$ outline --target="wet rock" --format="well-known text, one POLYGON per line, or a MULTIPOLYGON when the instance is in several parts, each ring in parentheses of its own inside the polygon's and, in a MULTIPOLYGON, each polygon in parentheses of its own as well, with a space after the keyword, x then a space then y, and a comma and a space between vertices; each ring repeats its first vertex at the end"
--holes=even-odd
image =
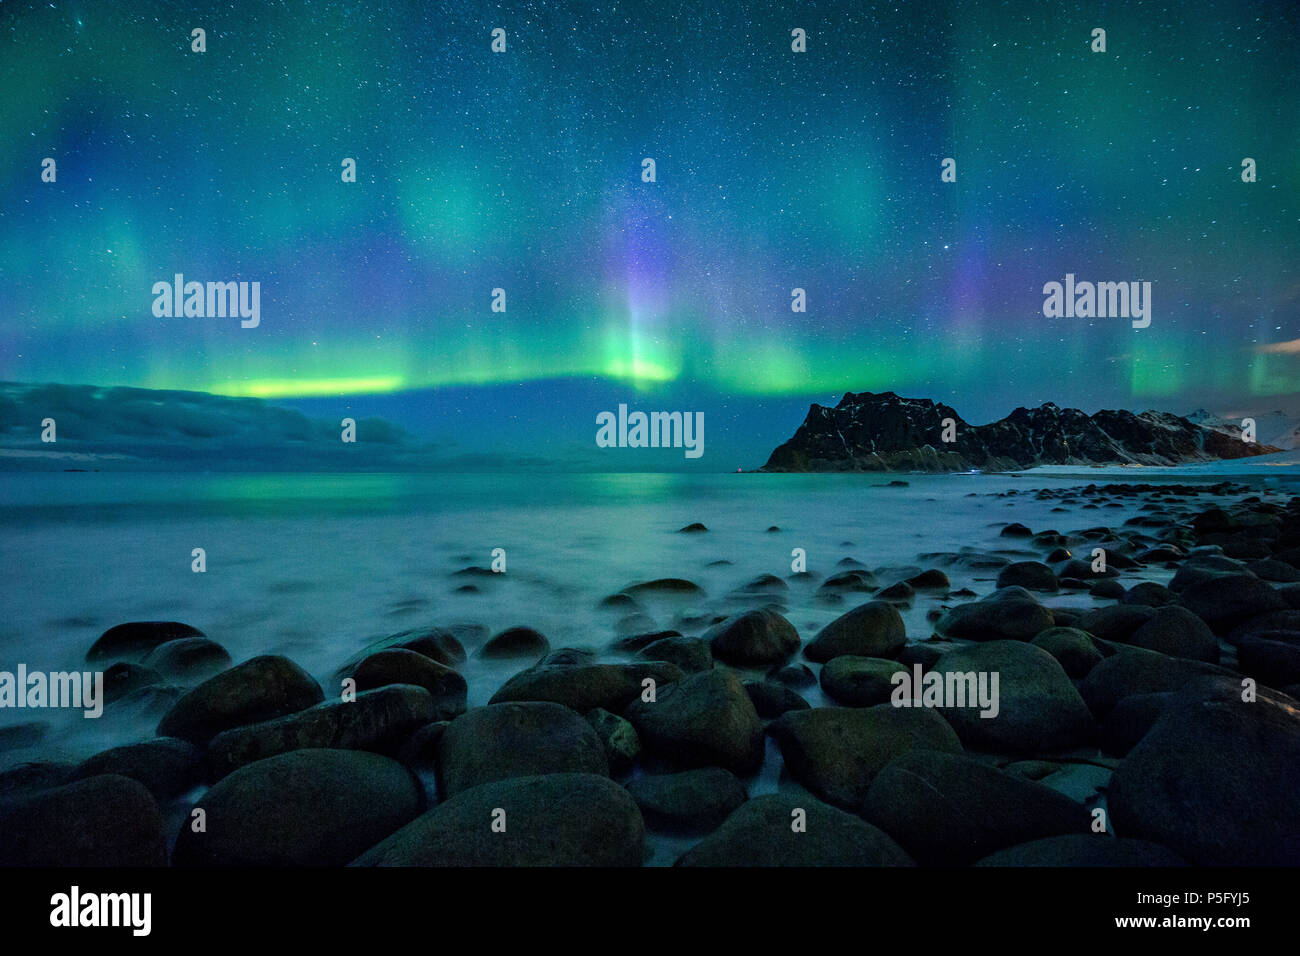
POLYGON ((1101 747, 1104 752, 1120 756, 1126 755, 1150 730, 1173 698, 1174 692, 1157 692, 1131 695, 1120 699, 1106 716, 1101 725, 1101 747))
POLYGON ((93 663, 105 662, 122 659, 137 660, 156 647, 169 641, 190 637, 204 637, 204 633, 189 625, 178 622, 149 621, 124 623, 106 630, 87 652, 86 661, 93 663))
POLYGON ((427 690, 434 700, 434 721, 450 720, 465 712, 467 699, 467 683, 459 673, 415 651, 401 648, 378 651, 367 657, 357 667, 354 675, 357 690, 365 691, 398 684, 416 685, 427 690))
MULTIPOLYGON (((343 665, 336 674, 337 680, 353 676, 358 665, 364 660, 381 651, 401 649, 413 651, 446 667, 453 668, 466 661, 467 655, 460 638, 452 629, 435 627, 403 631, 373 642, 343 665)), ((466 633, 466 628, 459 628, 462 634, 466 633)))
POLYGON ((632 722, 647 747, 684 766, 720 766, 741 775, 752 774, 760 768, 764 754, 763 727, 755 707, 738 678, 729 672, 712 670, 659 687, 654 703, 638 698, 627 706, 623 715, 632 722))
POLYGON ((0 799, 51 789, 61 786, 71 781, 77 768, 75 764, 47 761, 37 761, 19 764, 0 772, 0 799))
POLYGON ((1117 600, 1123 597, 1127 590, 1115 578, 1094 582, 1089 589, 1092 596, 1096 598, 1117 600))
POLYGON ((906 643, 905 627, 899 612, 891 604, 881 601, 871 601, 857 607, 827 624, 804 649, 805 656, 812 661, 824 663, 838 656, 847 655, 889 658, 895 656, 906 643))
POLYGON ((911 749, 932 749, 958 753, 962 748, 957 735, 941 715, 930 709, 898 708, 885 704, 867 708, 822 708, 788 713, 771 724, 769 730, 778 743, 788 771, 816 795, 839 807, 859 809, 876 774, 893 758, 911 749))
POLYGON ((397 752, 397 759, 406 766, 423 771, 433 771, 436 767, 442 737, 450 721, 435 721, 421 727, 411 734, 397 752))
POLYGON ((950 586, 950 581, 947 575, 941 569, 931 568, 925 570, 920 573, 907 578, 906 583, 916 590, 930 590, 945 589, 950 586))
POLYGON ((676 630, 661 630, 619 637, 610 643, 610 650, 619 653, 631 653, 638 652, 656 641, 671 637, 682 637, 681 632, 676 630))
POLYGON ((1140 582, 1127 590, 1121 600, 1122 604, 1159 607, 1172 603, 1175 598, 1174 593, 1165 586, 1152 582, 1140 582))
POLYGON ((230 667, 233 663, 231 656, 221 645, 204 637, 191 637, 169 641, 157 646, 145 656, 142 662, 144 667, 153 669, 165 678, 185 682, 201 681, 230 667))
POLYGON ((104 774, 114 774, 132 779, 144 785, 158 801, 165 802, 183 794, 201 783, 203 779, 203 753, 191 743, 180 739, 162 737, 140 743, 111 748, 89 758, 76 768, 71 779, 85 779, 104 774))
POLYGON ((206 831, 195 833, 187 816, 176 841, 172 862, 177 866, 266 867, 342 865, 415 818, 423 805, 420 787, 408 771, 395 760, 362 751, 308 749, 286 753, 248 765, 232 773, 206 792, 197 805, 206 812, 206 831))
POLYGON ((773 719, 789 711, 808 709, 810 705, 804 698, 785 685, 774 681, 745 681, 743 685, 759 716, 764 719, 773 719))
POLYGON ((409 735, 421 727, 436 720, 438 711, 432 696, 423 688, 412 685, 392 685, 357 694, 354 700, 331 700, 293 714, 224 731, 213 738, 208 745, 208 769, 215 780, 244 765, 289 751, 304 749, 338 749, 371 751, 390 755, 396 753, 409 735))
POLYGON ((321 688, 311 676, 287 658, 276 656, 259 656, 251 659, 209 679, 181 697, 164 717, 158 727, 159 736, 179 737, 201 746, 223 730, 272 719, 302 710, 321 702, 325 698, 321 688))
POLYGON ((1081 616, 1075 626, 1104 641, 1128 643, 1134 632, 1154 618, 1156 609, 1140 605, 1128 605, 1120 604, 1094 610, 1081 616))
POLYGON ((603 745, 592 725, 568 708, 549 702, 514 702, 494 704, 473 709, 450 723, 442 738, 438 774, 439 788, 444 800, 491 781, 544 774, 592 773, 607 776, 609 770, 603 745))
POLYGON ((490 698, 492 704, 514 701, 546 701, 561 704, 582 715, 597 707, 620 713, 627 704, 641 695, 646 687, 645 681, 652 680, 657 690, 685 676, 675 664, 661 661, 640 661, 630 663, 606 664, 592 664, 577 666, 538 665, 514 675, 490 698))
POLYGON ((866 796, 864 816, 891 836, 922 865, 965 866, 995 851, 1040 838, 1069 833, 1088 833, 1091 817, 1082 805, 1043 785, 1003 771, 963 755, 923 750, 904 753, 889 763, 876 776, 866 796))
POLYGON ((769 680, 773 680, 792 688, 804 688, 813 686, 817 684, 817 677, 806 664, 796 663, 773 669, 768 674, 769 680))
POLYGON ((798 650, 800 643, 798 633, 790 622, 780 614, 765 608, 746 612, 726 619, 708 630, 703 638, 710 643, 713 655, 719 659, 736 665, 747 666, 779 663, 798 650))
POLYGON ((1057 575, 1048 565, 1038 561, 1020 561, 1008 565, 999 572, 996 583, 997 588, 1016 586, 1024 587, 1029 590, 1056 593, 1059 589, 1057 575))
POLYGON ((707 832, 716 828, 746 800, 745 788, 737 777, 725 769, 710 767, 663 775, 643 775, 626 786, 648 824, 661 829, 683 832, 707 832))
POLYGON ((698 597, 704 595, 704 590, 696 584, 686 579, 674 578, 663 578, 634 584, 624 589, 624 593, 637 597, 644 595, 673 595, 689 597, 698 597))
POLYGON ((1005 526, 1000 532, 1000 536, 1013 537, 1022 537, 1026 538, 1031 537, 1033 533, 1029 528, 1022 524, 1017 522, 1012 522, 1005 526))
POLYGON ((596 708, 586 713, 585 718, 595 731, 602 745, 611 774, 621 775, 630 771, 641 753, 641 743, 635 729, 631 723, 622 717, 601 708, 596 708))
POLYGON ((911 866, 915 863, 887 834, 853 815, 811 799, 774 794, 748 800, 727 818, 720 828, 677 859, 676 866, 746 867, 852 867, 911 866), (792 824, 801 819, 806 830, 796 833, 792 824))
POLYGON ((936 632, 946 638, 984 641, 1008 639, 1027 642, 1040 632, 1055 625, 1053 614, 1025 591, 1013 588, 998 591, 986 598, 951 608, 935 625, 936 632))
POLYGON ((891 678, 898 672, 909 672, 908 668, 894 660, 848 655, 841 655, 827 662, 821 672, 820 681, 823 691, 838 703, 854 707, 868 707, 888 702, 897 686, 891 678))
POLYGON ((118 775, 100 775, 46 790, 18 794, 0 801, 0 867, 160 867, 166 864, 166 843, 163 820, 152 794, 137 781, 118 775))
POLYGON ((1218 640, 1208 626, 1198 617, 1184 607, 1170 605, 1157 608, 1153 616, 1130 635, 1127 642, 1134 646, 1175 656, 1214 663, 1218 663, 1220 655, 1218 640))
POLYGON ((878 586, 874 575, 863 569, 855 569, 837 573, 829 577, 820 585, 819 590, 825 592, 853 591, 868 592, 876 590, 878 586))
POLYGON ((1067 627, 1052 627, 1035 636, 1031 644, 1041 648, 1053 656, 1061 665, 1069 677, 1077 679, 1085 676, 1102 659, 1102 655, 1087 632, 1077 628, 1067 627))
POLYGON ((1241 642, 1237 647, 1238 666, 1241 671, 1270 687, 1281 689, 1288 685, 1300 682, 1300 643, 1251 638, 1241 642))
POLYGON ((694 522, 679 529, 679 533, 700 533, 707 532, 708 528, 703 524, 698 522, 694 522))
POLYGON ((1288 604, 1270 585, 1251 574, 1220 575, 1183 591, 1178 598, 1181 604, 1204 621, 1217 634, 1224 634, 1253 617, 1268 612, 1286 609, 1288 604))
POLYGON ((1091 713, 1059 662, 1043 648, 1019 641, 996 641, 960 648, 944 653, 934 671, 945 675, 970 674, 976 678, 965 682, 965 706, 942 706, 942 713, 966 746, 1002 753, 1041 753, 1083 745, 1094 736, 1095 729, 1091 713), (990 691, 993 673, 998 674, 997 711, 993 717, 980 716, 988 712, 971 699, 971 686, 977 684, 979 674, 987 674, 990 691))
POLYGON ((1293 701, 1262 688, 1254 702, 1243 702, 1240 684, 1233 678, 1203 678, 1182 689, 1147 735, 1138 743, 1115 771, 1108 790, 1108 804, 1116 833, 1148 839, 1166 845, 1198 866, 1285 866, 1300 863, 1300 833, 1294 822, 1300 815, 1300 790, 1288 784, 1300 763, 1300 715, 1293 701))
POLYGON ((492 637, 479 651, 479 656, 485 659, 530 658, 537 659, 543 655, 551 648, 545 636, 532 628, 524 627, 511 627, 492 637))
POLYGON ((466 790, 437 806, 361 855, 352 864, 358 866, 457 867, 520 866, 640 866, 643 857, 644 823, 640 812, 627 790, 602 776, 578 773, 555 773, 499 780, 466 790), (505 812, 505 832, 493 832, 491 824, 505 812))
POLYGON ((1225 670, 1207 662, 1175 657, 1135 647, 1123 647, 1120 652, 1105 658, 1091 670, 1078 688, 1093 714, 1103 719, 1121 699, 1137 694, 1145 694, 1177 690, 1194 678, 1202 675, 1227 674, 1225 670))
POLYGON ((134 662, 118 662, 104 670, 104 704, 112 703, 133 692, 146 687, 163 683, 163 676, 154 670, 134 662))
POLYGON ((713 656, 709 645, 705 640, 680 636, 661 639, 653 642, 640 651, 638 656, 647 660, 664 661, 674 664, 685 673, 695 673, 711 669, 713 665, 713 656))

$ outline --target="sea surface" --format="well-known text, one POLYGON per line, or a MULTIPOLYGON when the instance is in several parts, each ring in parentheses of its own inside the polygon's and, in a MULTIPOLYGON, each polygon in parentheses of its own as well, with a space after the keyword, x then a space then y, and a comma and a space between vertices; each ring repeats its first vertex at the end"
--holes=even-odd
MULTIPOLYGON (((1072 488, 1088 483, 1077 476, 944 475, 404 475, 366 474, 191 475, 57 473, 0 475, 0 608, 0 671, 84 669, 85 650, 110 626, 136 620, 178 620, 194 626, 227 648, 236 662, 266 652, 286 655, 314 674, 330 695, 336 669, 370 641, 410 628, 467 623, 482 625, 488 635, 515 624, 535 627, 554 647, 590 648, 613 660, 608 647, 617 635, 672 628, 699 635, 711 617, 761 605, 769 599, 731 594, 759 574, 791 575, 793 549, 804 549, 808 570, 827 577, 847 558, 878 572, 882 585, 939 562, 923 555, 969 547, 1042 558, 1025 539, 998 537, 1001 526, 1014 519, 1037 531, 1117 526, 1138 513, 1144 499, 1117 499, 1116 506, 1053 512, 1060 502, 1031 497, 1038 488, 1072 488), (599 607, 601 600, 631 584, 661 577, 687 578, 704 588, 707 597, 647 602, 639 617, 599 607), (495 548, 505 549, 506 572, 491 576, 455 575, 467 567, 490 568, 495 548), (206 573, 190 570, 195 547, 206 550, 206 573), (693 521, 708 526, 705 533, 678 532, 693 521)), ((53 724, 41 746, 0 751, 0 769, 31 758, 78 760, 99 750, 152 735, 156 717, 115 714, 112 705, 98 721, 63 712, 0 711, 0 728, 39 717, 53 724)), ((838 608, 816 598, 816 581, 795 581, 778 600, 804 639, 867 596, 850 594, 838 608)), ((471 644, 465 674, 471 706, 480 705, 526 661, 478 661, 471 644)), ((903 614, 912 640, 930 636, 926 614, 944 599, 923 594, 903 614)), ((947 568, 954 589, 968 586, 982 596, 994 589, 994 573, 947 568)), ((1066 592, 1046 602, 1090 606, 1092 597, 1066 592)), ((1138 576, 1165 581, 1170 572, 1153 568, 1138 576)), ((804 693, 814 707, 823 701, 815 686, 804 693)))

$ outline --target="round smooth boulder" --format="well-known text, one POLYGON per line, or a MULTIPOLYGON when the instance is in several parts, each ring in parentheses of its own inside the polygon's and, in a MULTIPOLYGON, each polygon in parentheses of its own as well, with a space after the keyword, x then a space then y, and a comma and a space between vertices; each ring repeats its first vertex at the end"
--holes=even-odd
POLYGON ((1020 586, 1032 591, 1038 591, 1054 593, 1060 589, 1056 573, 1047 565, 1041 562, 1029 560, 1016 562, 1006 566, 999 572, 996 582, 997 588, 1020 586))
POLYGON ((1108 805, 1116 834, 1144 838, 1167 846, 1199 866, 1294 866, 1300 863, 1300 789, 1290 784, 1300 763, 1300 713, 1293 699, 1261 687, 1253 700, 1245 700, 1237 678, 1208 677, 1190 682, 1163 711, 1158 721, 1115 770, 1108 788, 1108 805))
POLYGON ((944 654, 932 672, 943 685, 941 712, 966 746, 1001 753, 1041 753, 1078 746, 1088 742, 1096 731, 1091 713, 1060 663, 1046 650, 1021 641, 1005 640, 958 648, 944 654))
POLYGON ((499 780, 463 791, 418 818, 353 860, 354 866, 485 867, 558 866, 633 867, 642 865, 644 846, 644 820, 635 802, 625 789, 604 776, 578 773, 556 773, 499 780))
POLYGON ((603 746, 593 726, 572 710, 557 703, 533 701, 492 704, 472 709, 449 724, 441 739, 437 774, 440 792, 446 800, 466 790, 497 780, 543 774, 590 773, 608 776, 609 770, 603 746))
POLYGON ((787 713, 770 725, 769 731, 777 742, 789 773, 816 795, 834 805, 855 811, 860 810, 874 776, 897 755, 913 749, 930 749, 959 753, 962 749, 959 738, 944 718, 931 709, 897 708, 888 703, 867 708, 826 707, 787 713))
POLYGON ((1055 624, 1051 611, 1023 590, 1014 588, 999 591, 983 599, 951 608, 935 623, 935 632, 946 638, 978 641, 1007 640, 1029 641, 1037 634, 1055 624))
POLYGON ((89 649, 86 656, 87 662, 94 663, 123 659, 136 660, 163 643, 174 640, 191 637, 205 637, 202 631, 181 622, 147 621, 125 623, 111 628, 104 632, 89 649))
POLYGON ((437 715, 433 720, 450 720, 465 712, 467 699, 467 684, 464 678, 454 670, 416 651, 402 648, 395 648, 377 652, 364 659, 357 667, 354 674, 357 689, 363 691, 390 685, 401 684, 420 686, 429 691, 435 702, 437 715))
POLYGON ((222 731, 235 727, 272 719, 306 709, 324 700, 324 694, 317 682, 298 665, 284 657, 269 655, 253 658, 209 679, 182 696, 164 716, 157 729, 158 736, 179 737, 201 746, 222 731))
POLYGON ((138 781, 114 774, 103 774, 50 789, 26 793, 0 801, 0 866, 80 868, 99 867, 150 867, 166 865, 166 839, 163 820, 153 795, 138 781))
POLYGON ((416 779, 396 760, 367 752, 322 749, 293 751, 253 763, 230 774, 205 793, 196 806, 205 810, 205 832, 194 832, 187 814, 176 841, 172 862, 177 866, 232 867, 340 866, 409 822, 421 811, 423 796, 416 779))
POLYGON ((202 680, 221 672, 234 664, 231 656, 221 645, 204 637, 190 637, 169 641, 157 646, 144 657, 141 665, 152 669, 168 679, 184 683, 202 680))
POLYGON ((637 698, 628 705, 623 714, 635 727, 644 744, 665 757, 685 766, 719 766, 741 775, 753 774, 761 766, 765 751, 763 726, 755 707, 739 679, 732 673, 722 670, 711 671, 688 676, 677 682, 658 687, 653 701, 637 698))
POLYGON ((800 647, 800 638, 795 628, 787 619, 777 612, 765 608, 751 611, 730 617, 711 628, 702 637, 709 642, 714 657, 737 666, 754 666, 781 663, 800 647))
POLYGON ((677 866, 738 867, 858 867, 913 866, 914 862, 903 849, 881 830, 851 814, 813 799, 774 793, 749 800, 729 816, 719 829, 682 855, 676 862, 677 866))
POLYGON ((892 604, 882 601, 870 601, 855 608, 827 624, 805 648, 804 655, 814 662, 824 663, 838 656, 851 655, 865 657, 888 658, 896 656, 906 643, 905 627, 900 614, 892 604))
POLYGON ((1098 663, 1103 659, 1090 634, 1080 629, 1071 627, 1052 627, 1035 636, 1030 643, 1045 650, 1055 658, 1070 677, 1076 679, 1082 678, 1098 663))
POLYGON ((511 627, 492 637, 479 651, 479 656, 485 659, 538 658, 547 653, 550 647, 548 640, 539 632, 529 627, 511 627))
POLYGON ((922 865, 965 866, 997 850, 1039 838, 1069 833, 1087 833, 1091 819, 1083 805, 1048 787, 960 754, 918 750, 899 755, 877 774, 867 794, 863 816, 890 835, 922 865))
POLYGON ((649 824, 661 829, 684 832, 705 832, 715 829, 747 799, 744 786, 737 777, 725 769, 713 767, 690 770, 678 773, 640 776, 628 783, 627 788, 649 824))
POLYGON ((821 669, 820 682, 824 693, 840 704, 856 707, 867 707, 888 702, 897 686, 894 675, 900 672, 909 675, 910 669, 897 661, 880 658, 864 657, 853 655, 842 655, 829 660, 821 669))

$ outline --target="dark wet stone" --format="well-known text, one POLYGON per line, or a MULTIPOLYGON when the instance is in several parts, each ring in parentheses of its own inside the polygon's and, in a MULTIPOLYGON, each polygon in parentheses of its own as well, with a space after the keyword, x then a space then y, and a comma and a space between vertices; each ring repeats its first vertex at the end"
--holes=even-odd
POLYGON ((140 782, 118 775, 99 775, 50 789, 18 794, 0 801, 0 867, 56 867, 65 868, 165 866, 166 860, 166 840, 163 820, 153 796, 140 782))
POLYGON ((867 707, 888 702, 897 686, 892 679, 894 674, 901 672, 910 673, 910 669, 893 660, 849 655, 840 655, 827 662, 821 671, 820 680, 821 686, 826 695, 846 706, 867 707))
POLYGON ((643 860, 644 822, 636 804, 624 788, 602 776, 577 773, 556 773, 500 780, 466 790, 430 810, 357 858, 352 865, 426 867, 639 866, 643 860), (506 832, 493 832, 492 825, 503 810, 506 832))
POLYGON ((513 702, 474 708, 450 723, 442 738, 438 771, 439 790, 444 799, 489 782, 539 774, 593 773, 607 776, 608 765, 602 743, 592 725, 568 708, 549 702, 513 702))
POLYGON ((649 825, 659 828, 682 832, 707 832, 716 828, 746 800, 745 787, 735 775, 722 768, 710 767, 663 775, 643 775, 628 783, 627 788, 649 825))
POLYGON ((805 656, 812 661, 824 663, 838 656, 847 654, 870 657, 894 657, 906 643, 906 634, 901 616, 891 604, 881 601, 871 601, 857 607, 826 625, 804 649, 805 656))
POLYGON ((209 679, 181 697, 158 725, 158 735, 178 737, 202 746, 221 731, 294 713, 321 702, 324 698, 323 691, 313 678, 292 661, 280 656, 260 656, 249 660, 209 679))
POLYGON ((168 801, 189 791, 203 781, 203 752, 187 741, 165 737, 139 743, 112 748, 87 759, 74 771, 73 779, 84 779, 103 774, 115 774, 139 781, 160 802, 168 801))
POLYGON ((709 629, 703 636, 710 644, 714 657, 732 664, 747 666, 780 663, 797 651, 800 645, 799 635, 793 625, 781 614, 765 609, 746 612, 729 618, 709 629))
POLYGON ((172 859, 176 866, 205 867, 235 867, 340 866, 417 817, 424 797, 409 771, 395 760, 368 752, 341 750, 298 750, 253 763, 227 776, 204 794, 199 803, 206 813, 206 831, 195 833, 187 817, 178 836, 172 859))
POLYGON ((757 797, 747 801, 727 818, 720 828, 682 855, 676 862, 677 866, 745 867, 856 867, 911 866, 915 863, 887 834, 855 816, 807 797, 776 794, 757 797), (800 822, 800 831, 795 830, 795 822, 800 822))
POLYGON ((150 621, 125 623, 111 628, 104 632, 87 653, 86 660, 92 663, 122 659, 137 660, 156 647, 169 641, 190 637, 204 637, 204 633, 189 625, 177 622, 150 621))
POLYGON ((549 650, 550 646, 546 637, 539 632, 529 627, 511 627, 495 635, 480 649, 479 656, 484 659, 531 658, 539 658, 549 650))
POLYGON ((642 752, 639 736, 631 723, 622 717, 601 708, 595 708, 586 714, 585 718, 595 731, 603 747, 610 772, 616 776, 629 772, 642 752))
POLYGON ((805 699, 784 684, 770 681, 745 681, 743 685, 759 716, 764 719, 773 719, 791 710, 808 709, 810 705, 805 699))
POLYGON ((729 672, 712 670, 660 687, 654 703, 638 698, 627 706, 623 715, 634 724, 645 746, 684 766, 720 766, 742 775, 752 774, 760 768, 764 754, 763 727, 755 707, 738 678, 729 672))

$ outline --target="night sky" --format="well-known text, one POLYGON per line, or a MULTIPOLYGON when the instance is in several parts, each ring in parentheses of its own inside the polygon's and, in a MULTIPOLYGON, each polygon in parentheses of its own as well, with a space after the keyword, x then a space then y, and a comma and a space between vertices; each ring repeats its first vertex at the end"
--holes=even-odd
POLYGON ((844 391, 889 390, 948 402, 975 423, 1036 403, 1244 414, 1300 405, 1300 9, 1294 3, 718 3, 354 4, 0 3, 0 380, 198 390, 271 399, 327 416, 342 410, 380 414, 421 435, 489 449, 492 421, 513 421, 521 447, 560 440, 592 444, 595 412, 618 406, 705 410, 728 456, 710 467, 754 466, 797 426, 809 401, 834 402, 844 391), (1152 325, 1134 330, 1126 319, 1044 318, 1042 286, 1071 272, 1080 280, 1152 282, 1152 325), (261 325, 250 330, 231 318, 155 318, 151 287, 178 274, 195 281, 260 281, 261 325), (807 53, 791 52, 792 28, 807 30, 807 53), (492 28, 506 29, 506 53, 490 52, 492 28), (940 182, 943 158, 956 158, 957 182, 940 182), (807 290, 807 313, 790 311, 794 287, 807 290), (190 51, 192 28, 206 29, 206 53, 190 51), (357 183, 340 181, 343 158, 356 159, 357 183), (1242 158, 1256 160, 1258 182, 1242 183, 1242 158), (1092 28, 1106 29, 1106 53, 1091 52, 1092 28), (43 158, 57 160, 57 182, 41 182, 43 158), (506 289, 507 312, 491 311, 492 289, 506 289), (644 157, 656 160, 657 182, 641 182, 644 157))

